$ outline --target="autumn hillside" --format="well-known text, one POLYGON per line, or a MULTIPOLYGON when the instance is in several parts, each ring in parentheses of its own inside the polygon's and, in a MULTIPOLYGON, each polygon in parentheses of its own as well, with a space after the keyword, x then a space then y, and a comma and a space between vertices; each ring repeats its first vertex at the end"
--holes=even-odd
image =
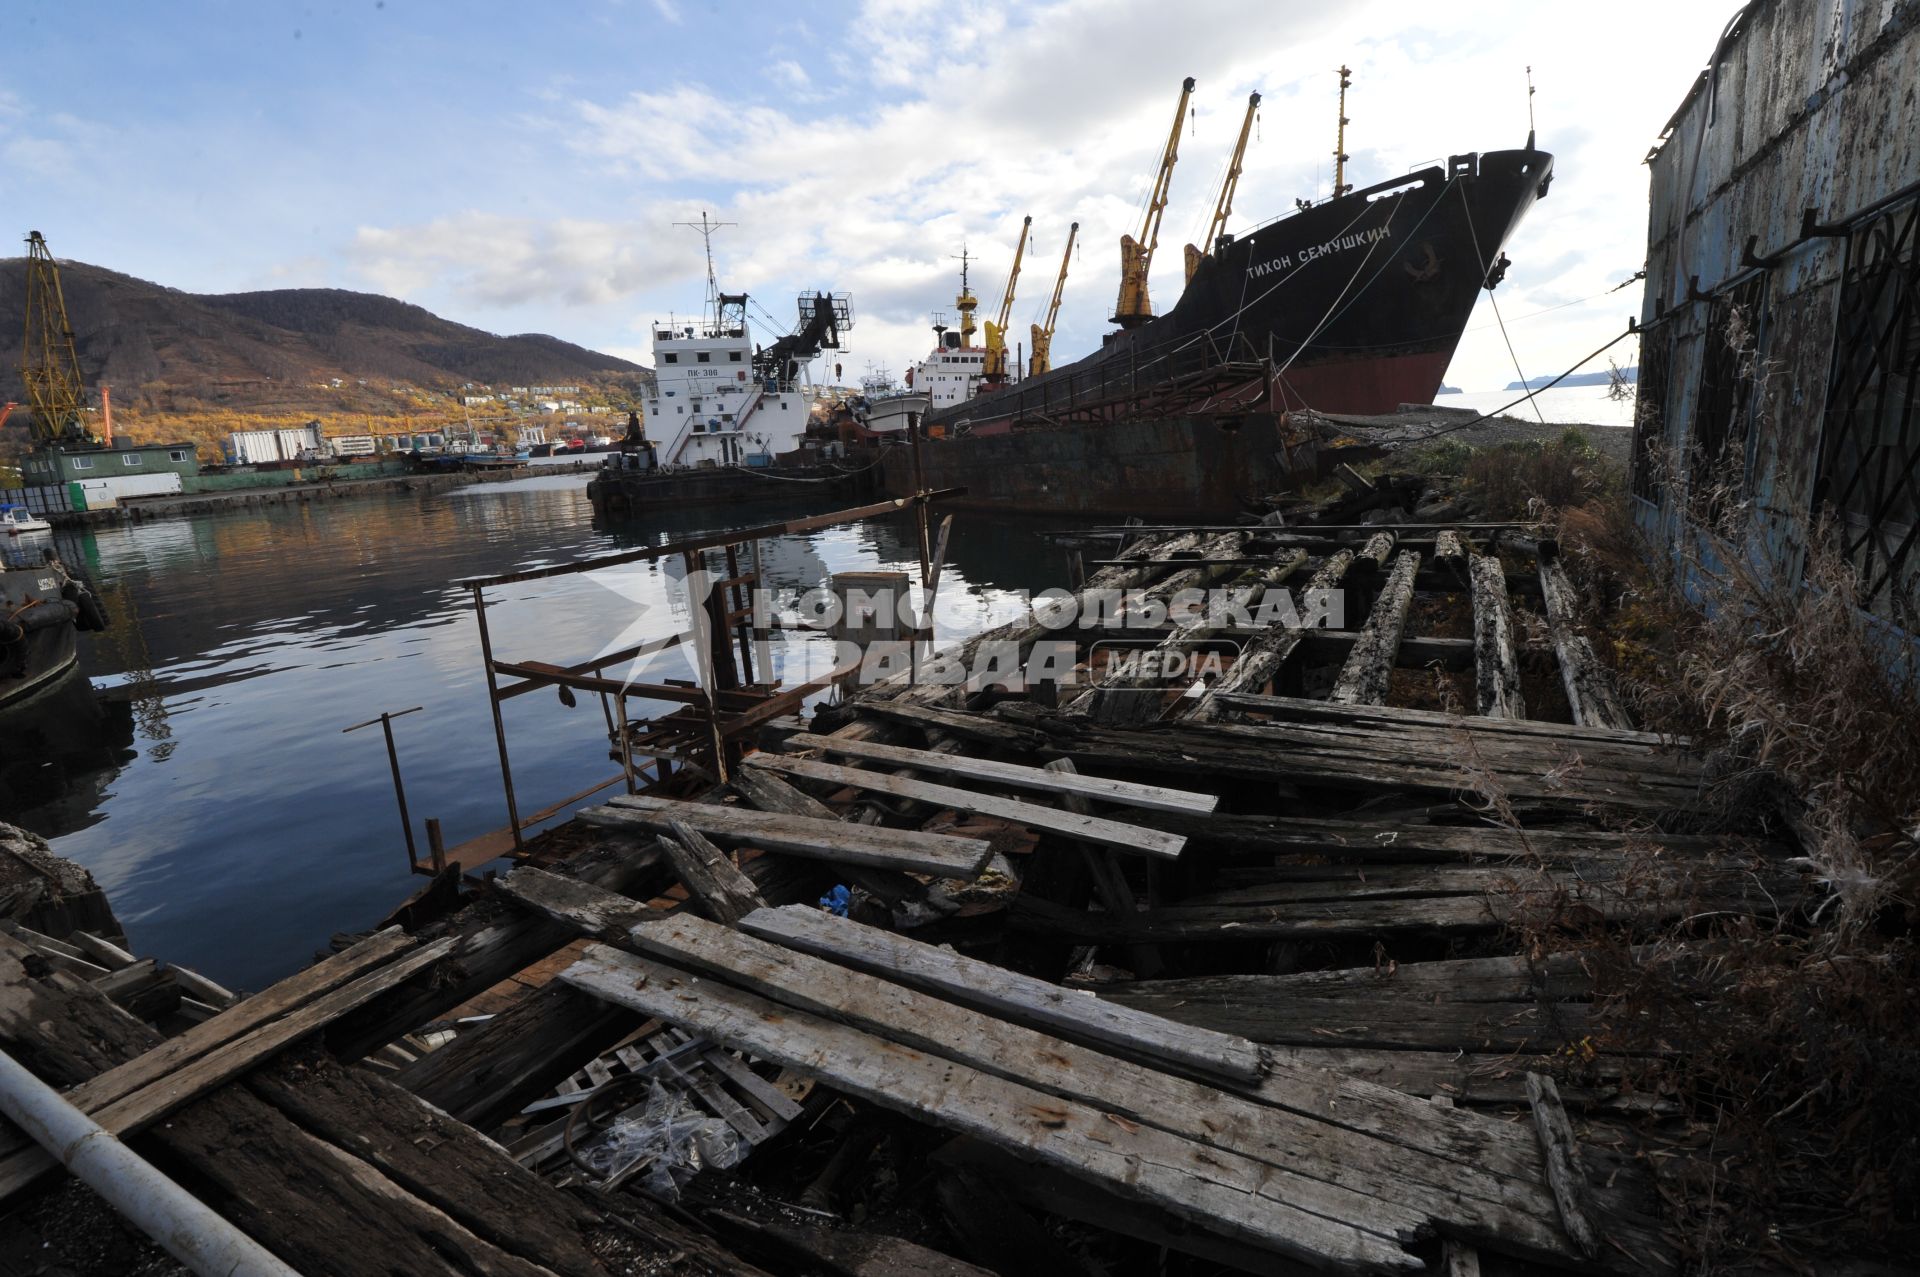
MULTIPOLYGON (((625 403, 651 375, 639 365, 537 333, 503 337, 445 320, 420 307, 381 296, 334 289, 296 289, 220 295, 191 294, 80 262, 60 266, 64 291, 87 386, 111 385, 116 413, 141 421, 212 414, 386 417, 420 412, 426 399, 444 405, 469 382, 496 388, 577 385, 581 401, 625 403)), ((26 259, 0 259, 0 399, 19 399, 26 259)))

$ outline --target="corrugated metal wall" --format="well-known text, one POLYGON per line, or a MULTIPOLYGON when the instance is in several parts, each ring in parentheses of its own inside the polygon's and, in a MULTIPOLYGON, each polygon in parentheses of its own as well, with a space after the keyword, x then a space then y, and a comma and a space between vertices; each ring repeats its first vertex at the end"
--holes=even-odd
MULTIPOLYGON (((1920 184, 1920 0, 1759 0, 1739 14, 1650 158, 1651 188, 1643 347, 1661 342, 1667 355, 1665 386, 1643 389, 1642 446, 1681 455, 1700 435, 1700 393, 1710 344, 1725 337, 1709 330, 1714 298, 1762 276, 1763 323, 1756 352, 1757 386, 1747 413, 1743 489, 1757 517, 1750 556, 1797 581, 1818 471, 1840 280, 1846 263, 1847 239, 1801 233, 1807 209, 1820 227, 1844 227, 1920 184)), ((1653 485, 1637 475, 1644 523, 1671 546, 1689 535, 1690 515, 1674 483, 1653 485)))

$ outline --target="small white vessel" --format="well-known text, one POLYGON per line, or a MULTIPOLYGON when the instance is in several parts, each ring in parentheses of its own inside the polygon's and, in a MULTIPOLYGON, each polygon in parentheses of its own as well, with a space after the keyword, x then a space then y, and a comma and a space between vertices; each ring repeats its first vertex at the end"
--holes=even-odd
POLYGON ((50 532, 52 526, 49 522, 33 514, 26 506, 18 504, 0 504, 0 529, 9 535, 50 532))
POLYGON ((840 334, 853 323, 845 294, 800 294, 796 328, 760 347, 750 334, 749 295, 721 293, 714 270, 710 235, 718 228, 703 216, 700 224, 689 223, 707 239, 708 291, 706 311, 698 324, 680 318, 652 325, 655 383, 643 405, 646 425, 660 465, 767 465, 778 455, 799 450, 811 418, 813 397, 807 365, 825 349, 840 349, 840 334))

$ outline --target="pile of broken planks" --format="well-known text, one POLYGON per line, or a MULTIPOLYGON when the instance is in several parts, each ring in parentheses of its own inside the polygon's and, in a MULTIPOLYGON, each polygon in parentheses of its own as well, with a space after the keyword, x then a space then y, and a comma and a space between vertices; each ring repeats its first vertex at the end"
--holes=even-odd
MULTIPOLYGON (((1633 1059, 1608 1046, 1604 978, 1577 946, 1598 934, 1631 941, 1699 913, 1787 911, 1805 889, 1779 842, 1700 806, 1709 767, 1687 744, 1634 730, 1591 650, 1553 551, 1507 528, 1173 529, 1119 548, 1085 586, 1138 592, 1141 608, 1213 586, 1252 606, 1279 588, 1347 589, 1344 621, 1320 631, 1167 618, 1084 630, 1033 617, 968 643, 1076 640, 1076 679, 1030 689, 886 683, 811 721, 775 721, 723 784, 693 795, 625 794, 584 812, 503 876, 439 883, 403 911, 410 935, 387 931, 167 1039, 41 953, 0 953, 0 1044, 303 1272, 503 1272, 1060 1273, 1671 1271, 1646 1159, 1635 1157, 1633 1059), (1222 653, 1223 670, 1203 687, 1158 679, 1104 655, 1114 635, 1222 653), (609 1158, 665 1103, 732 1151, 682 1145, 644 1160, 609 1158), (35 1039, 52 1014, 82 1026, 72 1042, 35 1039)), ((47 1158, 14 1140, 1 1209, 49 1188, 47 1158)))

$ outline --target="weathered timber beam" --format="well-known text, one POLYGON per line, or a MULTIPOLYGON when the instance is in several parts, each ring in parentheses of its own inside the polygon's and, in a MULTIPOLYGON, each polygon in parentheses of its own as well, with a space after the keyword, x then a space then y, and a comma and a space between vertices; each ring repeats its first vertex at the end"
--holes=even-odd
POLYGON ((1077 795, 1093 800, 1152 810, 1209 812, 1219 805, 1217 795, 1020 765, 973 757, 800 732, 781 742, 785 748, 812 749, 862 760, 961 776, 1009 787, 1077 795))
MULTIPOLYGON (((1223 708, 1221 697, 1230 693, 1257 691, 1272 678, 1309 630, 1274 624, 1266 632, 1247 641, 1232 666, 1199 700, 1184 716, 1187 721, 1206 722, 1217 718, 1223 708)), ((1353 551, 1342 550, 1327 559, 1309 580, 1304 596, 1310 603, 1315 593, 1335 589, 1357 561, 1353 551)), ((1378 549, 1382 557, 1391 549, 1392 537, 1383 533, 1368 542, 1367 551, 1378 549)))
POLYGON ((1360 640, 1354 646, 1328 697, 1330 701, 1343 704, 1384 704, 1413 595, 1414 581, 1421 555, 1409 549, 1396 555, 1393 568, 1377 599, 1360 640))
POLYGON ((895 933, 831 917, 800 905, 759 911, 742 920, 741 930, 784 946, 908 984, 960 1004, 1118 1054, 1167 1064, 1206 1075, 1252 1080, 1261 1074, 1261 1053, 1253 1043, 1237 1036, 1170 1028, 1170 1022, 1158 1016, 1132 1013, 1130 1009, 895 933))
POLYGON ((1588 639, 1578 632, 1576 595, 1556 555, 1542 554, 1538 567, 1544 606, 1564 685, 1578 725, 1630 731, 1633 722, 1621 703, 1609 674, 1596 657, 1588 639))
POLYGON ((702 833, 739 839, 760 847, 812 858, 965 879, 978 875, 991 851, 986 841, 911 830, 876 829, 848 823, 623 794, 606 805, 581 812, 579 818, 590 824, 666 832, 675 819, 702 833))
POLYGON ((995 817, 1129 852, 1176 859, 1185 843, 1184 837, 1122 822, 1044 807, 1031 803, 878 772, 762 753, 749 756, 745 766, 833 783, 995 817))
POLYGON ((1473 651, 1476 680, 1476 707, 1481 716, 1505 719, 1525 719, 1526 714, 1503 574, 1497 559, 1488 555, 1474 555, 1469 568, 1474 625, 1473 651))
MULTIPOLYGON (((688 1028, 725 1045, 818 1077, 835 1088, 882 1107, 968 1134, 1108 1187, 1117 1193, 1163 1206, 1197 1224, 1342 1272, 1417 1272, 1424 1266, 1394 1237, 1310 1212, 1292 1203, 1285 1189, 1241 1160, 1139 1123, 1115 1124, 1103 1112, 947 1059, 900 1048, 873 1034, 776 1003, 712 979, 698 980, 669 967, 596 945, 560 977, 579 988, 688 1028)), ((1405 1216, 1386 1207, 1374 1226, 1401 1230, 1405 1216)))

